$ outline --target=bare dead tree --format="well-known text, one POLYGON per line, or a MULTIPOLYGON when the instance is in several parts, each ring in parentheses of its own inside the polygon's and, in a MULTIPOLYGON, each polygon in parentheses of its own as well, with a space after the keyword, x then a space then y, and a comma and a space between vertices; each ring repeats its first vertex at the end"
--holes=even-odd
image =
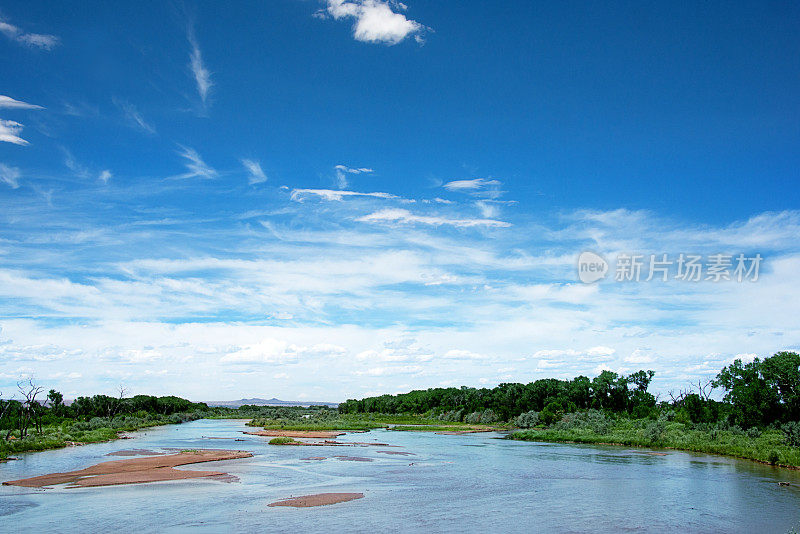
POLYGON ((110 403, 109 408, 109 418, 113 418, 122 408, 125 395, 127 393, 127 389, 121 383, 118 388, 118 397, 116 402, 110 403))
POLYGON ((674 390, 669 390, 668 394, 673 404, 677 404, 683 401, 689 392, 681 388, 676 394, 674 390))
POLYGON ((41 424, 41 415, 38 409, 39 405, 35 398, 44 391, 43 387, 39 386, 35 383, 33 378, 29 378, 25 381, 20 381, 17 383, 18 389, 25 400, 22 403, 23 410, 20 419, 20 437, 24 438, 27 434, 28 429, 31 423, 33 423, 37 432, 41 433, 42 429, 41 424))
POLYGON ((704 381, 699 379, 697 385, 698 393, 700 397, 707 401, 711 400, 711 396, 714 390, 713 379, 707 379, 704 381))

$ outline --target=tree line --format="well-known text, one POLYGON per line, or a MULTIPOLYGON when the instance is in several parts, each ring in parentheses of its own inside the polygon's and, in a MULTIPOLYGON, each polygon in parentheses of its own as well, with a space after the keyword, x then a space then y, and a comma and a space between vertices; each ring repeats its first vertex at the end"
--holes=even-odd
POLYGON ((647 391, 655 374, 652 370, 641 370, 626 376, 605 370, 593 379, 581 375, 570 380, 542 379, 527 383, 503 383, 494 388, 451 387, 412 391, 408 393, 347 400, 339 405, 339 413, 431 414, 445 420, 476 422, 510 421, 526 413, 537 412, 539 420, 546 424, 560 420, 565 414, 586 409, 596 409, 638 418, 655 417, 664 410, 672 410, 678 420, 695 423, 710 423, 725 421, 743 428, 760 427, 800 420, 800 354, 784 351, 763 359, 756 358, 747 364, 738 358, 705 384, 692 385, 677 393, 670 392, 670 400, 660 400, 647 391), (715 400, 715 389, 721 393, 721 400, 715 400))
POLYGON ((94 418, 102 418, 111 419, 124 416, 155 417, 211 410, 205 403, 198 403, 174 396, 165 396, 137 395, 130 397, 124 397, 124 389, 120 389, 120 395, 116 397, 105 395, 84 396, 76 398, 70 405, 65 404, 63 394, 51 388, 45 396, 43 387, 31 379, 17 383, 17 399, 4 399, 0 391, 0 436, 8 441, 16 430, 19 438, 24 438, 32 432, 41 433, 43 426, 60 423, 65 420, 88 421, 94 418))

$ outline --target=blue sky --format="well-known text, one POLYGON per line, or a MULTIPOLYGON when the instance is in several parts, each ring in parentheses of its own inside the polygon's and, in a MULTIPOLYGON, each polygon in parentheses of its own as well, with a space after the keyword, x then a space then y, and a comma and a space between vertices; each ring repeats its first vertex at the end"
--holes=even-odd
POLYGON ((217 6, 201 3, 0 3, 0 391, 12 391, 18 376, 31 375, 69 395, 114 391, 121 382, 134 392, 173 393, 201 399, 262 395, 329 400, 438 385, 493 385, 505 381, 654 368, 660 392, 710 375, 737 355, 750 357, 800 345, 800 331, 790 306, 800 286, 798 184, 800 165, 800 9, 795 2, 675 4, 664 2, 554 3, 323 1, 278 0, 217 6), (578 282, 575 263, 585 249, 612 259, 621 254, 760 254, 765 258, 758 282, 578 282))

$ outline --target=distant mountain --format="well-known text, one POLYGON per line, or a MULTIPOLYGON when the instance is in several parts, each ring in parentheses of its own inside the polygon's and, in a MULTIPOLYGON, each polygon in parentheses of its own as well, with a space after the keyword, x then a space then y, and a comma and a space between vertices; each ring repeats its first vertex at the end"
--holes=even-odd
POLYGON ((324 402, 300 401, 286 401, 275 398, 270 399, 254 398, 241 399, 230 401, 206 401, 206 405, 213 407, 220 407, 237 408, 243 405, 270 406, 300 406, 305 407, 313 405, 318 406, 338 407, 338 403, 324 402))

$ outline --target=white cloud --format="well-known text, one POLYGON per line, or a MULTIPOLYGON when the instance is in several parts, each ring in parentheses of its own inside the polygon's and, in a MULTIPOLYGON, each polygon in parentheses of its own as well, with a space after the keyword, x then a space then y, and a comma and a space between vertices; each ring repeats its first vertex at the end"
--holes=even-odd
POLYGON ((346 188, 349 184, 347 177, 347 174, 357 174, 370 173, 375 172, 370 168, 353 168, 340 164, 335 166, 336 176, 336 186, 340 189, 346 188))
POLYGON ((380 376, 389 376, 407 374, 415 374, 423 372, 423 367, 416 365, 407 365, 405 366, 391 366, 368 368, 370 369, 356 371, 355 374, 361 376, 371 376, 375 377, 380 376))
POLYGON ((435 226, 449 225, 456 227, 507 227, 511 226, 508 222, 490 219, 455 219, 437 216, 428 216, 416 215, 404 209, 394 208, 386 208, 356 219, 359 222, 382 223, 407 224, 419 224, 435 226))
POLYGON ((248 172, 249 176, 249 184, 251 185, 266 182, 268 178, 263 171, 259 162, 255 160, 249 159, 242 159, 241 162, 242 164, 248 172))
POLYGON ((177 179, 200 178, 212 179, 218 177, 218 172, 204 162, 198 153, 194 149, 187 147, 182 147, 178 153, 185 161, 184 163, 187 169, 187 172, 172 177, 177 179))
POLYGON ((19 168, 0 164, 0 180, 15 189, 19 187, 19 179, 21 175, 19 168))
POLYGON ((446 359, 463 360, 483 360, 488 359, 488 356, 471 351, 467 350, 459 349, 450 349, 442 356, 446 359))
POLYGON ((153 126, 145 120, 137 108, 129 102, 115 98, 113 101, 123 112, 126 119, 132 126, 150 134, 156 133, 155 127, 153 126))
POLYGON ((32 109, 37 110, 44 109, 42 106, 31 104, 25 102, 19 101, 7 96, 0 95, 0 108, 21 109, 32 109))
POLYGON ((655 360, 655 358, 645 350, 636 348, 629 356, 624 358, 623 362, 630 363, 638 364, 653 363, 655 360))
POLYGON ((105 184, 107 184, 109 180, 113 177, 113 173, 110 170, 106 169, 100 172, 98 179, 105 184))
POLYGON ((205 108, 209 94, 213 86, 213 82, 211 78, 211 74, 204 64, 201 51, 195 35, 193 26, 189 26, 188 39, 191 46, 190 59, 189 66, 195 81, 198 93, 205 108))
POLYGON ((130 349, 119 352, 118 356, 120 360, 129 363, 138 363, 151 362, 162 359, 163 355, 160 351, 152 349, 130 349))
POLYGON ((18 27, 0 19, 0 31, 10 39, 25 45, 38 48, 45 50, 51 50, 59 43, 59 39, 55 35, 28 33, 23 31, 18 27))
POLYGON ((23 130, 23 125, 15 121, 0 119, 0 142, 7 142, 24 146, 29 144, 29 142, 19 137, 19 133, 23 130))
POLYGON ((467 180, 458 180, 445 183, 443 187, 447 190, 452 192, 463 193, 478 197, 493 199, 500 197, 504 192, 498 189, 503 184, 498 180, 494 179, 476 178, 467 180))
POLYGON ((364 193, 352 191, 340 190, 318 189, 294 189, 291 194, 291 200, 300 202, 308 195, 316 196, 328 201, 341 201, 346 197, 372 197, 386 199, 396 199, 400 197, 387 193, 379 192, 364 193))
POLYGON ((89 178, 91 174, 87 168, 78 161, 68 149, 62 147, 62 151, 64 154, 64 165, 76 176, 84 179, 89 178))
POLYGON ((373 169, 364 167, 358 168, 352 168, 345 165, 335 165, 335 169, 348 173, 353 174, 373 173, 374 171, 373 169))
POLYGON ((340 356, 347 351, 343 348, 334 344, 320 343, 309 347, 290 344, 285 341, 272 338, 266 338, 260 342, 242 347, 225 355, 219 361, 223 363, 240 364, 273 363, 275 364, 294 363, 299 361, 301 357, 311 357, 340 356))
MULTIPOLYGON (((226 397, 288 395, 305 390, 318 401, 360 397, 364 392, 424 388, 444 381, 475 386, 480 378, 526 382, 545 377, 592 376, 598 364, 627 373, 643 368, 656 370, 654 393, 682 386, 697 376, 711 376, 738 353, 763 355, 800 345, 800 331, 792 308, 800 281, 800 251, 797 244, 796 212, 763 214, 732 224, 696 228, 675 222, 663 227, 653 215, 595 214, 592 220, 541 214, 533 224, 514 220, 514 229, 492 235, 440 232, 430 225, 377 228, 353 222, 370 199, 329 206, 311 202, 261 206, 266 227, 215 224, 212 233, 190 237, 176 220, 147 226, 109 225, 105 219, 91 220, 79 199, 64 198, 64 212, 81 214, 78 219, 25 215, 33 205, 22 195, 5 208, 17 227, 28 228, 23 244, 13 232, 0 238, 0 253, 14 261, 0 271, 3 325, 1 341, 13 338, 18 346, 51 345, 84 352, 51 361, 37 360, 60 351, 31 351, 31 366, 39 376, 80 370, 80 394, 111 391, 126 372, 147 392, 178 393, 208 400, 210 391, 223 391, 226 397), (586 246, 608 255, 607 243, 639 240, 636 251, 661 251, 663 246, 701 235, 714 252, 723 244, 764 230, 765 262, 760 281, 751 284, 605 283, 588 286, 576 282, 575 259, 586 246), (168 370, 168 375, 143 375, 149 365, 108 359, 98 363, 97 354, 110 348, 113 355, 129 350, 161 352, 154 371, 168 370), (280 348, 240 354, 267 339, 280 340, 280 348), (113 253, 119 262, 97 261, 97 243, 113 253), (292 380, 270 382, 271 375, 286 372, 292 380), (83 243, 66 256, 60 250, 69 243, 83 243)), ((454 219, 466 218, 473 203, 436 207, 454 219)))
POLYGON ((414 36, 417 41, 421 42, 423 32, 428 29, 418 22, 409 19, 398 11, 405 11, 408 7, 400 2, 392 0, 327 0, 326 10, 317 11, 317 16, 325 17, 326 15, 338 20, 349 18, 354 18, 353 35, 357 41, 395 45, 410 36, 414 36))
POLYGON ((480 178, 468 180, 459 180, 448 182, 443 185, 444 188, 450 191, 471 191, 483 189, 487 187, 501 185, 501 182, 497 180, 480 178))

